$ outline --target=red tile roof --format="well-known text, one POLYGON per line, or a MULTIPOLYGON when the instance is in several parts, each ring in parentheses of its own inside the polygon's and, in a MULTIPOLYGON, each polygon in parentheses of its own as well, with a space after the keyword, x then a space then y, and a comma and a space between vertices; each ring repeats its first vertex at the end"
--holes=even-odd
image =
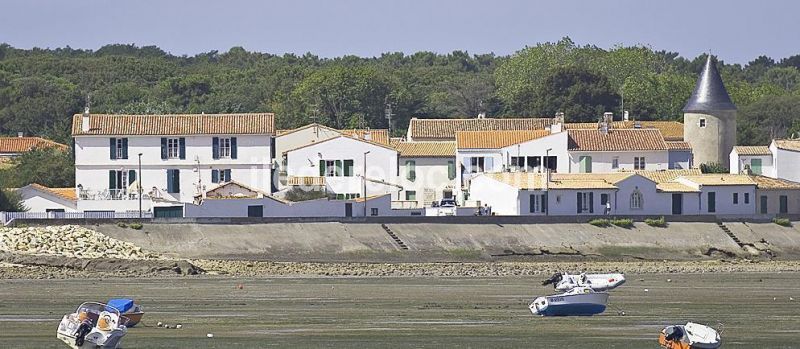
POLYGON ((77 114, 73 116, 72 136, 89 135, 187 135, 210 134, 246 134, 273 135, 275 131, 274 126, 274 115, 270 113, 246 113, 244 114, 179 114, 157 115, 127 115, 93 114, 89 116, 90 122, 88 131, 82 131, 82 114, 77 114))
POLYGON ((67 145, 62 144, 46 139, 38 137, 0 137, 0 153, 9 153, 13 154, 26 152, 34 148, 43 148, 52 147, 64 150, 68 149, 67 145))
POLYGON ((659 130, 655 129, 613 129, 605 134, 597 130, 569 130, 569 150, 574 151, 638 151, 661 150, 667 150, 667 146, 659 130))

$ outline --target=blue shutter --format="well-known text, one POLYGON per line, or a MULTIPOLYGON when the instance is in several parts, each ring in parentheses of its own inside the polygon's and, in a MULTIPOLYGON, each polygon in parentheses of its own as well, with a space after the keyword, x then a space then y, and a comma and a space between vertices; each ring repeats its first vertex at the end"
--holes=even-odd
POLYGON ((116 138, 110 138, 110 158, 111 160, 115 160, 116 158, 116 138))
POLYGON ((219 138, 217 137, 213 137, 212 140, 212 158, 215 159, 219 159, 219 138))
POLYGON ((580 192, 577 192, 577 201, 576 199, 577 205, 577 213, 581 213, 582 201, 582 196, 580 192))
POLYGON ((126 138, 122 138, 122 159, 128 159, 128 139, 126 138))
POLYGON ((230 140, 231 149, 230 151, 231 159, 237 159, 237 138, 235 137, 231 137, 230 140))
POLYGON ((136 180, 137 174, 135 170, 129 170, 128 177, 128 185, 130 185, 136 180))
POLYGON ((228 182, 232 181, 231 170, 232 169, 228 169, 226 170, 225 171, 225 181, 228 182))
POLYGON ((179 158, 182 159, 186 159, 186 146, 185 139, 186 138, 183 137, 179 138, 179 158))
POLYGON ((542 213, 546 213, 547 211, 547 194, 542 194, 541 197, 541 211, 542 213))
POLYGON ((168 168, 167 173, 167 191, 168 193, 172 193, 174 192, 173 183, 173 170, 169 170, 168 168))
POLYGON ((595 212, 593 210, 593 204, 594 206, 593 199, 593 192, 589 192, 588 198, 589 212, 591 213, 595 212))
POLYGON ((219 183, 219 170, 213 169, 212 172, 212 180, 211 178, 212 183, 219 183))
POLYGON ((161 158, 162 160, 166 160, 168 158, 167 145, 167 138, 161 138, 161 158))
POLYGON ((176 169, 172 171, 174 171, 173 178, 174 183, 173 184, 173 188, 175 193, 180 193, 180 174, 179 170, 176 169))
POLYGON ((116 188, 116 171, 112 170, 109 170, 109 190, 117 189, 116 188))

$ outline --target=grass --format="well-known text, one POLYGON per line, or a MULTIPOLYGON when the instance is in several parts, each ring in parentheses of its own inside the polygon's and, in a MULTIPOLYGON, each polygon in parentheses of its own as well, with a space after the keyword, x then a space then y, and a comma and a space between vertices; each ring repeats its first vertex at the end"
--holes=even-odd
POLYGON ((787 218, 780 218, 776 217, 772 220, 775 224, 786 227, 791 227, 792 225, 791 221, 787 218))
POLYGON ((129 226, 124 222, 118 222, 117 225, 118 227, 122 228, 126 228, 129 226))
POLYGON ((659 227, 663 228, 667 226, 667 224, 664 217, 662 215, 661 217, 656 219, 654 218, 646 218, 644 222, 648 225, 654 227, 659 227))
POLYGON ((611 224, 612 224, 619 227, 628 229, 633 227, 634 225, 632 220, 627 218, 615 218, 611 220, 611 224))
POLYGON ((601 227, 608 227, 611 225, 611 221, 607 219, 603 219, 597 218, 589 221, 588 223, 594 226, 601 227))
POLYGON ((131 223, 129 226, 131 229, 140 230, 144 227, 143 226, 141 223, 131 223))

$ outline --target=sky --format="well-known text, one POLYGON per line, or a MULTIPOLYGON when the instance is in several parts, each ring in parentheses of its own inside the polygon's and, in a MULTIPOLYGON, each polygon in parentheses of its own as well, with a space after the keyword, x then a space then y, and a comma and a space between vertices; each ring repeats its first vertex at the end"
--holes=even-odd
POLYGON ((69 46, 73 48, 94 49, 112 43, 155 45, 175 55, 192 55, 213 50, 224 52, 237 45, 248 50, 278 54, 310 52, 322 57, 349 55, 371 57, 386 52, 414 53, 420 51, 445 53, 463 49, 473 54, 491 53, 506 55, 541 42, 554 42, 567 35, 579 45, 590 44, 608 49, 619 44, 627 45, 646 44, 657 50, 675 51, 688 59, 709 51, 728 63, 746 63, 763 54, 778 59, 800 53, 800 1, 784 0, 745 1, 741 0, 679 0, 659 1, 637 0, 596 0, 592 1, 558 0, 541 1, 531 0, 427 0, 295 0, 279 1, 233 0, 112 0, 1 0, 0 5, 0 41, 21 48, 53 48, 69 46))

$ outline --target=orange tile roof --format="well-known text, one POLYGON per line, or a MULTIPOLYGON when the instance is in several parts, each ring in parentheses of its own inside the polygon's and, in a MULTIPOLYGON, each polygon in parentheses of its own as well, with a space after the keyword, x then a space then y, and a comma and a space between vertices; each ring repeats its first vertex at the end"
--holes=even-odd
POLYGON ((186 135, 209 134, 246 134, 269 135, 274 134, 274 115, 270 113, 245 113, 243 114, 181 114, 159 115, 127 115, 93 114, 89 115, 90 123, 88 131, 82 131, 82 114, 73 115, 72 136, 89 135, 186 135))
POLYGON ((777 148, 785 150, 798 151, 800 151, 800 139, 778 139, 774 140, 775 143, 777 148))
POLYGON ((409 125, 410 137, 415 140, 451 140, 455 139, 456 132, 463 131, 472 131, 525 130, 542 130, 548 127, 552 124, 552 118, 486 118, 480 119, 476 118, 462 119, 431 119, 411 118, 409 125))
MULTIPOLYGON (((499 173, 490 173, 484 174, 484 176, 513 187, 525 190, 562 189, 566 190, 571 189, 618 189, 611 180, 615 180, 619 177, 610 178, 606 178, 601 174, 597 174, 591 180, 584 176, 575 176, 575 174, 567 174, 551 175, 551 181, 547 183, 546 174, 523 172, 501 172, 499 173)), ((633 174, 626 174, 629 176, 633 174)))
POLYGON ((325 177, 317 176, 289 176, 287 180, 287 186, 325 186, 326 184, 325 177))
POLYGON ((301 145, 297 147, 283 151, 284 155, 290 152, 308 147, 315 146, 327 142, 341 138, 351 139, 362 142, 374 145, 380 147, 392 150, 393 151, 397 151, 397 149, 386 144, 379 143, 361 138, 357 138, 345 135, 340 135, 326 139, 320 140, 321 141, 301 145))
POLYGON ((356 138, 365 138, 366 135, 369 135, 369 140, 380 144, 389 145, 389 134, 387 129, 343 129, 338 131, 345 135, 356 138))
POLYGON ((456 142, 399 142, 395 147, 397 148, 398 152, 401 157, 455 157, 456 149, 456 142))
POLYGON ((659 150, 666 150, 667 146, 659 130, 655 129, 613 129, 605 134, 597 130, 574 129, 568 131, 569 137, 569 150, 574 151, 636 151, 659 150))
POLYGON ((771 155, 771 151, 768 146, 735 146, 734 148, 738 155, 771 155))
POLYGON ((456 141, 458 149, 497 149, 550 135, 549 131, 543 130, 534 130, 516 131, 502 130, 500 131, 460 131, 456 132, 456 141))
POLYGON ((800 190, 800 183, 795 182, 783 179, 773 178, 763 176, 755 175, 751 175, 750 177, 756 184, 758 189, 767 190, 800 190))
POLYGON ((64 150, 70 148, 66 145, 62 144, 46 139, 38 137, 0 137, 0 153, 9 153, 14 154, 19 153, 23 153, 35 148, 43 148, 52 147, 64 150))
MULTIPOLYGON (((612 129, 658 129, 662 134, 665 140, 670 141, 683 141, 683 125, 681 122, 673 121, 615 121, 611 123, 612 129)), ((585 122, 583 123, 565 123, 563 128, 568 130, 573 129, 598 129, 598 122, 585 122)))
POLYGON ((710 174, 689 175, 680 177, 697 184, 701 185, 710 185, 714 186, 727 185, 755 185, 756 183, 748 175, 734 174, 721 174, 713 173, 715 174, 708 173, 710 174))
POLYGON ((644 170, 634 171, 634 173, 641 175, 657 183, 663 183, 672 181, 678 177, 682 176, 701 175, 702 173, 700 169, 685 169, 663 170, 644 170))
POLYGON ((666 141, 666 145, 668 150, 683 150, 690 151, 692 150, 691 146, 688 142, 680 141, 666 141))
POLYGON ((405 141, 403 137, 391 137, 389 141, 389 145, 393 147, 397 147, 400 143, 405 141))
POLYGON ((73 201, 77 200, 76 188, 51 188, 41 185, 37 183, 33 183, 29 186, 37 190, 48 193, 66 200, 73 201))
POLYGON ((700 192, 700 190, 682 183, 676 182, 665 182, 663 183, 659 183, 656 185, 657 191, 663 192, 674 193, 695 193, 700 192))

